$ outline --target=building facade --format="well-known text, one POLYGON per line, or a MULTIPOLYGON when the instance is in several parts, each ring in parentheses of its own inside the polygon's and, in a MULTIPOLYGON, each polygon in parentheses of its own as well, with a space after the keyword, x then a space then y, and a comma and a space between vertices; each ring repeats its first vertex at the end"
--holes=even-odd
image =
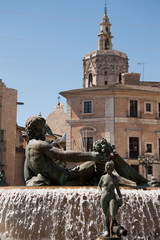
POLYGON ((23 174, 24 154, 23 141, 21 137, 21 128, 17 126, 16 120, 17 118, 17 92, 15 89, 7 88, 4 83, 0 79, 0 171, 3 170, 5 171, 6 182, 10 185, 24 185, 23 174))
POLYGON ((160 83, 148 82, 140 82, 140 73, 128 73, 128 59, 127 54, 112 49, 112 37, 110 28, 111 26, 105 7, 104 15, 100 24, 100 30, 98 44, 98 50, 85 55, 83 59, 83 88, 63 92, 59 93, 67 99, 67 137, 66 144, 67 150, 88 151, 92 151, 93 145, 95 141, 101 138, 106 138, 111 144, 116 146, 117 153, 131 165, 139 171, 142 175, 146 176, 146 171, 150 178, 152 174, 160 180, 160 87, 160 83), (140 160, 139 156, 145 156, 145 161, 140 160))
POLYGON ((12 183, 14 180, 15 162, 15 158, 16 150, 15 152, 16 134, 16 124, 17 104, 17 91, 13 89, 7 88, 4 83, 0 79, 0 135, 1 133, 0 140, 0 146, 1 144, 0 151, 0 170, 5 170, 6 176, 6 177, 8 184, 12 183))

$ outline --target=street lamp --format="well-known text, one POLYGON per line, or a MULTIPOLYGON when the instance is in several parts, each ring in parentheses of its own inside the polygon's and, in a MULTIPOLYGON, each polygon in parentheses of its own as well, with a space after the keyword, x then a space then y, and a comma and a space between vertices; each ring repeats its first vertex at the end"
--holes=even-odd
POLYGON ((143 156, 138 156, 139 164, 142 164, 143 167, 145 167, 146 176, 146 180, 148 176, 148 170, 149 166, 152 166, 154 160, 154 156, 152 155, 148 155, 146 151, 145 151, 143 156))

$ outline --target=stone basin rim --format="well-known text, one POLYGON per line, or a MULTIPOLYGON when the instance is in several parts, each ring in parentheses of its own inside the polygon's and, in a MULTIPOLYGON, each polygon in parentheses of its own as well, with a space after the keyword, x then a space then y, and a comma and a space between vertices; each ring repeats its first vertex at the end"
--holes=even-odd
MULTIPOLYGON (((34 189, 63 189, 61 188, 66 189, 97 189, 97 186, 2 186, 1 185, 0 190, 4 190, 19 189, 27 189, 25 190, 34 189)), ((125 187, 121 186, 120 185, 120 189, 131 190, 160 190, 160 187, 132 187, 126 186, 128 187, 124 186, 125 187)))

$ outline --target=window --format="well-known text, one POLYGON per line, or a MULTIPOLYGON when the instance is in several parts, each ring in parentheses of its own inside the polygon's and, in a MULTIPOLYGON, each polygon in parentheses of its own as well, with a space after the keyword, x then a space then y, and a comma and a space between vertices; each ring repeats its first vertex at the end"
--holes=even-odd
POLYGON ((148 143, 146 145, 146 152, 148 153, 152 153, 152 144, 148 143))
POLYGON ((135 100, 130 100, 130 117, 138 117, 138 102, 135 100))
POLYGON ((92 101, 85 101, 84 104, 84 113, 92 113, 92 101))
POLYGON ((146 103, 146 112, 151 112, 151 104, 150 103, 146 103))
POLYGON ((93 137, 84 137, 84 145, 85 151, 89 152, 93 151, 93 137))
POLYGON ((98 130, 94 127, 90 126, 85 126, 87 127, 82 128, 79 130, 81 138, 81 149, 83 152, 86 151, 92 151, 93 149, 93 143, 95 135, 95 132, 98 130))
POLYGON ((152 104, 150 103, 145 103, 145 113, 152 113, 152 104))
POLYGON ((105 50, 109 49, 109 39, 106 39, 105 42, 105 50))
POLYGON ((122 76, 120 72, 119 77, 119 83, 122 84, 122 76))
POLYGON ((104 84, 107 85, 108 84, 108 80, 107 82, 108 78, 108 75, 107 71, 104 71, 104 84))
POLYGON ((139 138, 133 137, 129 137, 129 157, 133 159, 135 159, 133 158, 137 159, 139 155, 139 138))
POLYGON ((89 82, 88 87, 92 87, 93 81, 93 77, 91 72, 89 75, 89 82))
POLYGON ((152 114, 153 113, 153 109, 152 104, 151 102, 145 102, 144 105, 145 103, 144 108, 144 112, 147 113, 151 113, 152 114))
POLYGON ((154 146, 152 142, 145 142, 145 151, 148 155, 155 154, 153 153, 154 151, 154 147, 152 146, 154 146))

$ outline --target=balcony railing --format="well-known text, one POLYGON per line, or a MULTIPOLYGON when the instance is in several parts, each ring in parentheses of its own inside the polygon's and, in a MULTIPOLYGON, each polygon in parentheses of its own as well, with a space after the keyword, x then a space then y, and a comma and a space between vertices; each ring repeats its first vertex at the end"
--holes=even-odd
POLYGON ((128 110, 127 115, 127 117, 134 118, 142 118, 142 111, 134 112, 136 113, 130 113, 128 110))

